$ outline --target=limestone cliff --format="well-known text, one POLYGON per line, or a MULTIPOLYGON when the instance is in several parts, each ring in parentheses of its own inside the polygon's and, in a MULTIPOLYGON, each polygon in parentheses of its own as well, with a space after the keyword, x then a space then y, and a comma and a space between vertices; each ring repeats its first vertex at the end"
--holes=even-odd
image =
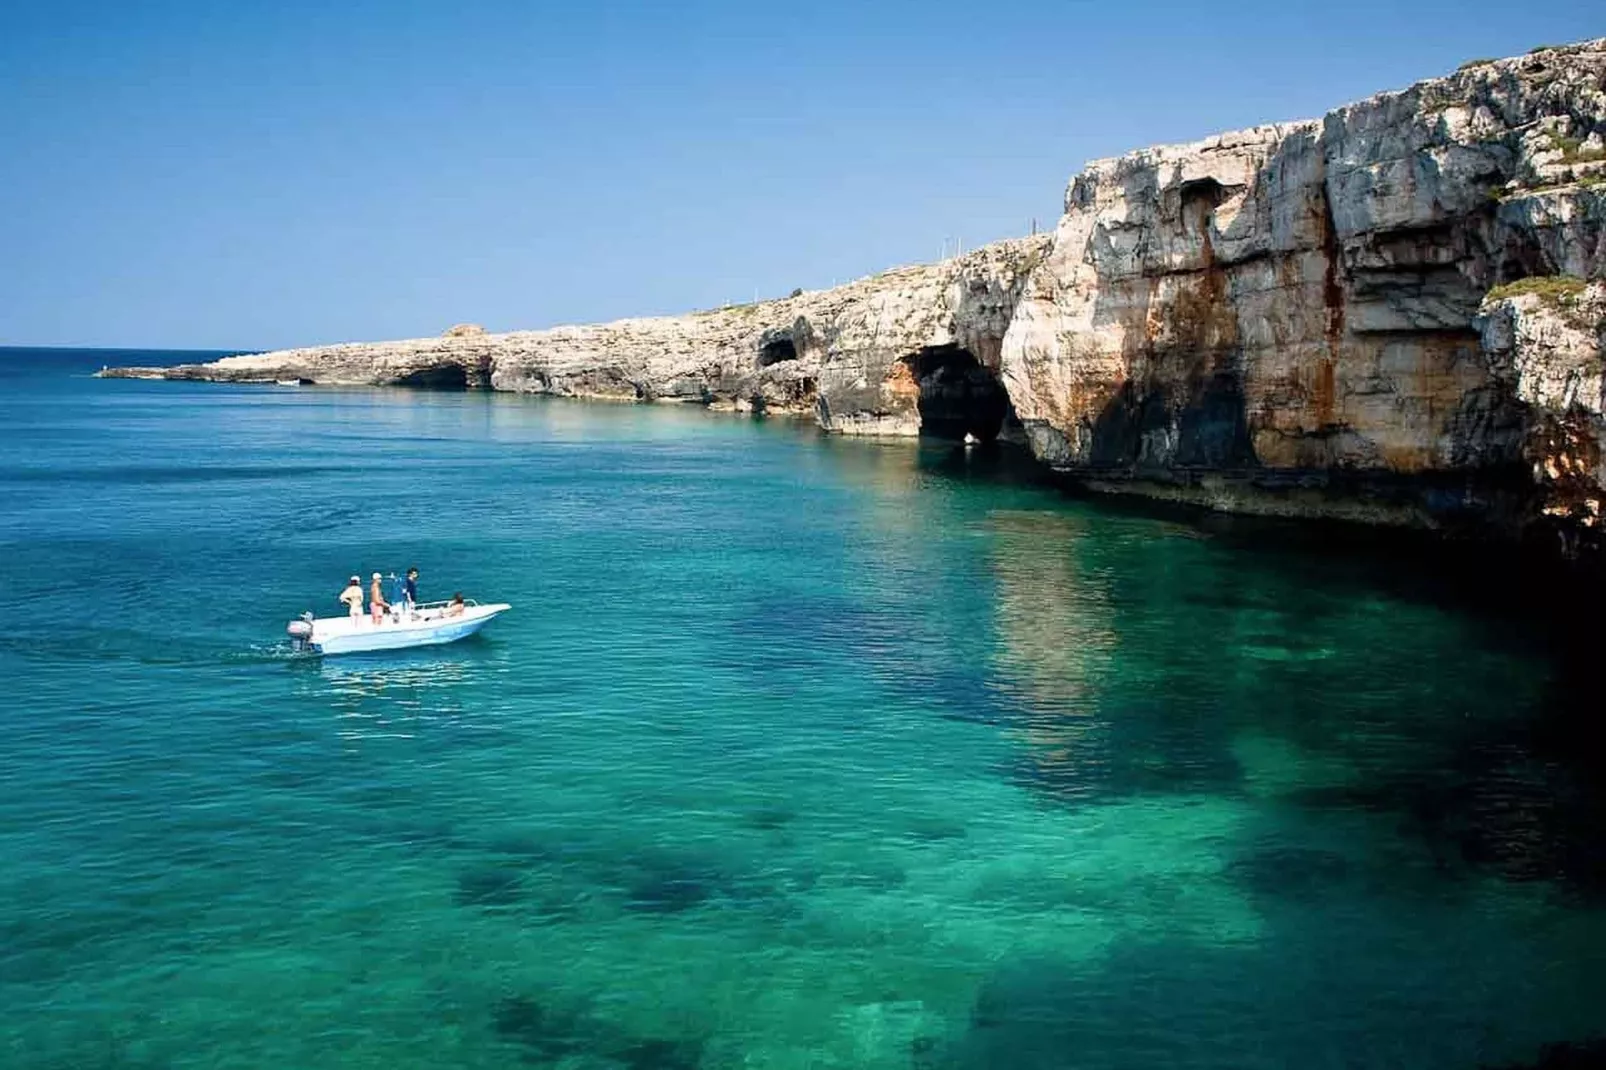
MULTIPOLYGON (((1095 486, 1183 498, 1227 508, 1430 524, 1466 519, 1509 527, 1527 507, 1524 465, 1534 426, 1549 420, 1549 394, 1509 390, 1513 359, 1484 349, 1479 318, 1481 301, 1499 283, 1530 276, 1598 276, 1606 265, 1606 197, 1597 180, 1606 125, 1606 41, 1468 66, 1453 75, 1338 109, 1320 120, 1270 126, 1096 162, 1071 182, 1053 248, 1029 281, 1005 340, 1002 375, 1038 455, 1095 486)), ((1599 347, 1553 359, 1599 365, 1599 347)))
POLYGON ((1017 426, 1044 462, 1087 486, 1189 500, 1220 508, 1426 526, 1466 524, 1491 533, 1554 532, 1569 552, 1601 542, 1601 305, 1599 279, 1606 270, 1606 40, 1490 61, 1337 109, 1319 120, 1272 125, 1095 162, 1071 181, 1054 234, 998 243, 938 264, 899 269, 826 291, 681 316, 496 335, 461 326, 439 338, 285 351, 172 369, 128 369, 113 374, 237 380, 298 378, 307 382, 468 386, 591 397, 691 401, 759 410, 813 412, 828 431, 989 437, 1017 426))
POLYGON ((493 334, 463 324, 436 338, 323 346, 228 358, 211 363, 170 368, 113 370, 113 376, 246 381, 290 380, 331 385, 470 386, 588 398, 689 401, 763 411, 813 413, 832 431, 913 435, 951 422, 959 433, 996 434, 1008 408, 996 376, 1005 331, 1026 278, 1048 247, 1047 235, 993 244, 937 264, 897 269, 826 291, 672 317, 630 319, 604 324, 493 334))
POLYGON ((1512 412, 1507 423, 1520 430, 1516 448, 1532 490, 1520 522, 1556 536, 1563 551, 1573 557, 1581 551, 1602 551, 1606 528, 1606 372, 1606 282, 1538 277, 1497 289, 1485 302, 1479 321, 1492 391, 1512 412))

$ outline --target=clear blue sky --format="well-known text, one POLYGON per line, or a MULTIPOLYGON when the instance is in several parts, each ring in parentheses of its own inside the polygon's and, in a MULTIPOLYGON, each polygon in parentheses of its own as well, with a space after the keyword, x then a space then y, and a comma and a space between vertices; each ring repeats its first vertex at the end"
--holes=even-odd
POLYGON ((1064 0, 780 3, 521 3, 508 0, 307 2, 0 0, 0 343, 252 348, 434 334, 460 320, 506 330, 690 309, 842 281, 898 264, 933 259, 955 238, 970 246, 1054 223, 1065 181, 1088 159, 1265 121, 1313 116, 1347 100, 1453 69, 1462 60, 1606 34, 1606 11, 1597 0, 1411 0, 1075 3, 1064 0))

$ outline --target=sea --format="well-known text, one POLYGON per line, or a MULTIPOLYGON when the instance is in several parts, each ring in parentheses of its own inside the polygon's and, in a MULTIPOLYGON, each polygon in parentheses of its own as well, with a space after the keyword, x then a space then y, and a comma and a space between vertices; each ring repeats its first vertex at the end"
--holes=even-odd
POLYGON ((176 363, 196 353, 0 350, 0 591, 0 1064, 9 1070, 544 1067, 602 1070, 1093 1068, 1467 1068, 1528 1065, 1595 1050, 1606 1027, 1606 785, 1596 617, 1565 584, 1508 583, 1501 564, 1304 525, 1247 523, 1072 496, 1009 451, 825 436, 807 421, 488 393, 97 380, 101 365, 176 363), (333 616, 348 576, 419 568, 421 597, 511 602, 513 609, 472 640, 430 650, 324 658, 293 654, 284 627, 303 610, 333 616))

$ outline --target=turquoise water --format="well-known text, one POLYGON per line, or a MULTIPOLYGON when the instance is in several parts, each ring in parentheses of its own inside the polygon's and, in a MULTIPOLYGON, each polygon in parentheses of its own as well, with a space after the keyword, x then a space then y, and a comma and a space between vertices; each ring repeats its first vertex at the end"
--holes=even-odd
POLYGON ((1475 580, 1426 581, 1412 564, 1074 502, 991 461, 933 446, 827 439, 808 426, 675 408, 589 404, 492 395, 145 383, 88 379, 99 364, 156 357, 0 352, 0 579, 14 611, 0 640, 0 1062, 8 1068, 307 1067, 1463 1067, 1536 1058, 1542 1043, 1587 1040, 1606 1025, 1606 847, 1595 714, 1536 617, 1452 597, 1475 580), (417 564, 425 598, 463 593, 516 606, 479 638, 439 650, 318 660, 289 657, 283 624, 305 608, 332 615, 345 576, 417 564))

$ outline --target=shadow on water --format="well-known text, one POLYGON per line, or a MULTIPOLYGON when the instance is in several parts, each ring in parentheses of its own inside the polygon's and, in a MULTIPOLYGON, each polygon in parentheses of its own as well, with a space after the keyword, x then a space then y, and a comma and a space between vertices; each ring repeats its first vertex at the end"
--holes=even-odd
POLYGON ((380 685, 386 681, 409 682, 424 682, 461 676, 496 659, 498 641, 477 632, 453 643, 407 649, 296 657, 289 664, 297 669, 315 668, 320 676, 331 681, 350 681, 371 680, 380 685))
MULTIPOLYGON (((1549 881, 1592 901, 1606 898, 1606 724, 1600 714, 1600 659, 1606 636, 1595 578, 1501 547, 1333 524, 1237 516, 1100 496, 1037 512, 994 512, 990 517, 1000 658, 985 681, 956 689, 987 698, 968 704, 977 718, 1013 726, 1025 743, 1013 775, 1037 791, 1070 804, 1119 793, 1243 791, 1258 770, 1245 766, 1244 735, 1270 736, 1307 762, 1343 764, 1352 774, 1283 793, 1286 801, 1317 814, 1366 813, 1387 818, 1445 873, 1471 869, 1518 881, 1549 881)), ((921 447, 911 463, 942 480, 1045 486, 1043 469, 1017 449, 921 447)))
POLYGON ((1606 1070, 1606 1035, 1600 1038, 1577 1042, 1556 1042, 1543 1045, 1534 1060, 1500 1064, 1487 1070, 1606 1070))
MULTIPOLYGON (((1065 806, 1123 795, 1259 792, 1265 775, 1295 778, 1278 797, 1315 817, 1365 814, 1390 823, 1441 875, 1486 872, 1514 881, 1549 881, 1589 901, 1606 897, 1606 723, 1599 715, 1598 654, 1606 639, 1590 579, 1504 548, 1339 524, 1235 516, 1116 497, 1064 498, 1045 492, 1034 507, 1031 494, 988 512, 997 652, 991 665, 950 654, 910 658, 905 613, 778 600, 738 626, 784 664, 796 634, 825 637, 836 658, 870 662, 879 678, 946 718, 998 726, 1022 742, 1008 776, 1065 806), (1348 771, 1302 784, 1302 766, 1348 771), (1269 768, 1246 747, 1285 757, 1288 769, 1269 768)), ((1024 451, 1006 444, 967 447, 924 441, 873 445, 848 463, 879 486, 901 491, 908 473, 947 485, 1048 491, 1052 480, 1024 451)))
MULTIPOLYGON (((883 676, 945 717, 999 726, 1021 742, 1007 775, 1047 798, 1073 806, 1126 795, 1263 793, 1265 777, 1289 779, 1276 796, 1316 821, 1365 816, 1394 830, 1411 852, 1406 860, 1448 880, 1484 873, 1515 882, 1544 882, 1584 902, 1606 901, 1606 718, 1601 718, 1599 653, 1606 645, 1597 579, 1506 547, 1331 523, 1234 516, 1134 499, 1044 495, 1037 509, 1026 499, 988 513, 998 650, 991 666, 952 658, 888 664, 883 676)), ((1008 443, 968 448, 930 442, 872 449, 876 485, 898 486, 900 468, 947 485, 1048 490, 1053 484, 1039 464, 1008 443)), ((1244 877, 1299 868, 1319 885, 1328 859, 1289 856, 1245 862, 1244 877)), ((844 644, 843 657, 874 657, 878 643, 844 644)))
POLYGON ((1036 461, 1024 447, 998 442, 969 447, 922 440, 910 463, 923 472, 956 481, 1056 490, 1064 502, 1102 516, 1161 522, 1183 527, 1226 548, 1253 557, 1255 567, 1293 572, 1306 584, 1351 591, 1356 583, 1396 597, 1497 618, 1520 612, 1569 631, 1582 630, 1598 642, 1606 627, 1590 609, 1592 599, 1606 595, 1606 575, 1509 544, 1346 522, 1234 514, 1134 495, 1099 494, 1081 490, 1036 461))
MULTIPOLYGON (((923 1046, 912 1062, 926 1070, 964 1070, 1006 1066, 1020 1070, 1138 1070, 1164 1066, 1220 1066, 1273 1069, 1304 1066, 1430 1066, 1473 1070, 1498 1063, 1503 1067, 1600 1067, 1603 1041, 1548 1042, 1522 1025, 1494 1026, 1534 998, 1519 976, 1496 980, 1474 996, 1472 1018, 1459 1006, 1466 997, 1445 992, 1480 979, 1437 976, 1411 957, 1411 948, 1307 943, 1294 954, 1267 947, 1204 946, 1183 942, 1130 939, 1116 946, 1094 966, 1025 958, 1001 966, 977 991, 967 1027, 948 1043, 923 1046), (1397 1000, 1372 999, 1385 977, 1397 1000)), ((1589 994, 1579 992, 1573 1018, 1588 1016, 1589 994)))

